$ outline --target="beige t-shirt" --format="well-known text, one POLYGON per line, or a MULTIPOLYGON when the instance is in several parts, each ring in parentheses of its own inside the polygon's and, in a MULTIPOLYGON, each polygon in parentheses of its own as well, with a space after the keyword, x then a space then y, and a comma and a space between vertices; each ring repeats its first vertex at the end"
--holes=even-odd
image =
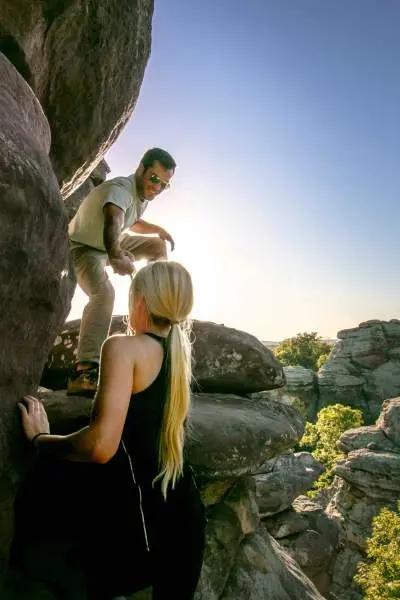
POLYGON ((69 224, 69 235, 72 247, 82 244, 92 247, 101 251, 106 252, 103 240, 104 219, 103 208, 105 204, 110 203, 117 205, 124 211, 124 222, 121 231, 135 223, 145 211, 149 201, 141 201, 137 193, 134 175, 126 177, 117 177, 104 182, 92 190, 82 202, 77 212, 69 224))

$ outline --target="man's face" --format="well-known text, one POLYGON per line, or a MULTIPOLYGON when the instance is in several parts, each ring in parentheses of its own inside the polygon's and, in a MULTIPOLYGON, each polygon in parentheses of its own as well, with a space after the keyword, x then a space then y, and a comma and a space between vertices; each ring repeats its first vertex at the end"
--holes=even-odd
POLYGON ((141 166, 142 171, 137 181, 137 185, 138 191, 142 199, 151 201, 165 189, 169 186, 170 181, 174 173, 172 169, 168 170, 164 169, 162 165, 157 161, 155 161, 152 166, 144 170, 143 166, 141 166))

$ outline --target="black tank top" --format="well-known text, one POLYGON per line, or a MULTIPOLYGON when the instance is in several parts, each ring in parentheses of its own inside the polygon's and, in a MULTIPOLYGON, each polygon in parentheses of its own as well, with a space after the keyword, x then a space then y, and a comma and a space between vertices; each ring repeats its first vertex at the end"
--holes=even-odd
POLYGON ((159 471, 159 443, 163 420, 164 409, 167 395, 167 360, 167 339, 152 333, 148 332, 146 334, 160 343, 164 351, 164 357, 158 374, 154 380, 147 388, 136 394, 132 394, 122 435, 120 450, 129 454, 134 469, 137 482, 142 485, 150 484, 159 471))

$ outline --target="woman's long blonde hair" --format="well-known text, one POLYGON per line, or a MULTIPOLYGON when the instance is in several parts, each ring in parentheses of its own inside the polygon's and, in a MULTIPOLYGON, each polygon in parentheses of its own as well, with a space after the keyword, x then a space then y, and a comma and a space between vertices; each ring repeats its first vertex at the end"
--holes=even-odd
POLYGON ((155 325, 172 325, 167 341, 167 350, 168 386, 159 445, 159 461, 160 471, 154 481, 161 480, 161 489, 165 499, 170 483, 173 489, 183 469, 184 425, 190 406, 191 354, 191 344, 189 338, 189 324, 186 320, 193 307, 193 288, 190 274, 181 264, 171 261, 157 261, 148 264, 136 273, 131 283, 129 307, 131 314, 134 297, 138 294, 144 298, 149 317, 155 325))

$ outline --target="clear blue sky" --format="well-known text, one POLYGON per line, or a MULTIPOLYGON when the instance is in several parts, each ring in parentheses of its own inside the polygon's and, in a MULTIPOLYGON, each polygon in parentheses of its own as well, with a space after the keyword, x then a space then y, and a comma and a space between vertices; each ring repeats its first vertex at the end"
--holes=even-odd
MULTIPOLYGON (((355 326, 364 319, 400 317, 399 237, 400 145, 400 0, 201 0, 155 0, 152 52, 134 115, 107 156, 113 176, 132 172, 144 150, 155 145, 167 148, 179 163, 172 189, 155 201, 144 217, 169 229, 176 239, 177 249, 172 255, 190 268, 197 289, 194 316, 246 330, 263 339, 278 340, 308 329, 333 338, 339 329, 355 326)), ((125 310, 127 281, 116 276, 117 297, 115 313, 125 310)), ((78 293, 73 310, 76 314, 82 301, 78 293)))

